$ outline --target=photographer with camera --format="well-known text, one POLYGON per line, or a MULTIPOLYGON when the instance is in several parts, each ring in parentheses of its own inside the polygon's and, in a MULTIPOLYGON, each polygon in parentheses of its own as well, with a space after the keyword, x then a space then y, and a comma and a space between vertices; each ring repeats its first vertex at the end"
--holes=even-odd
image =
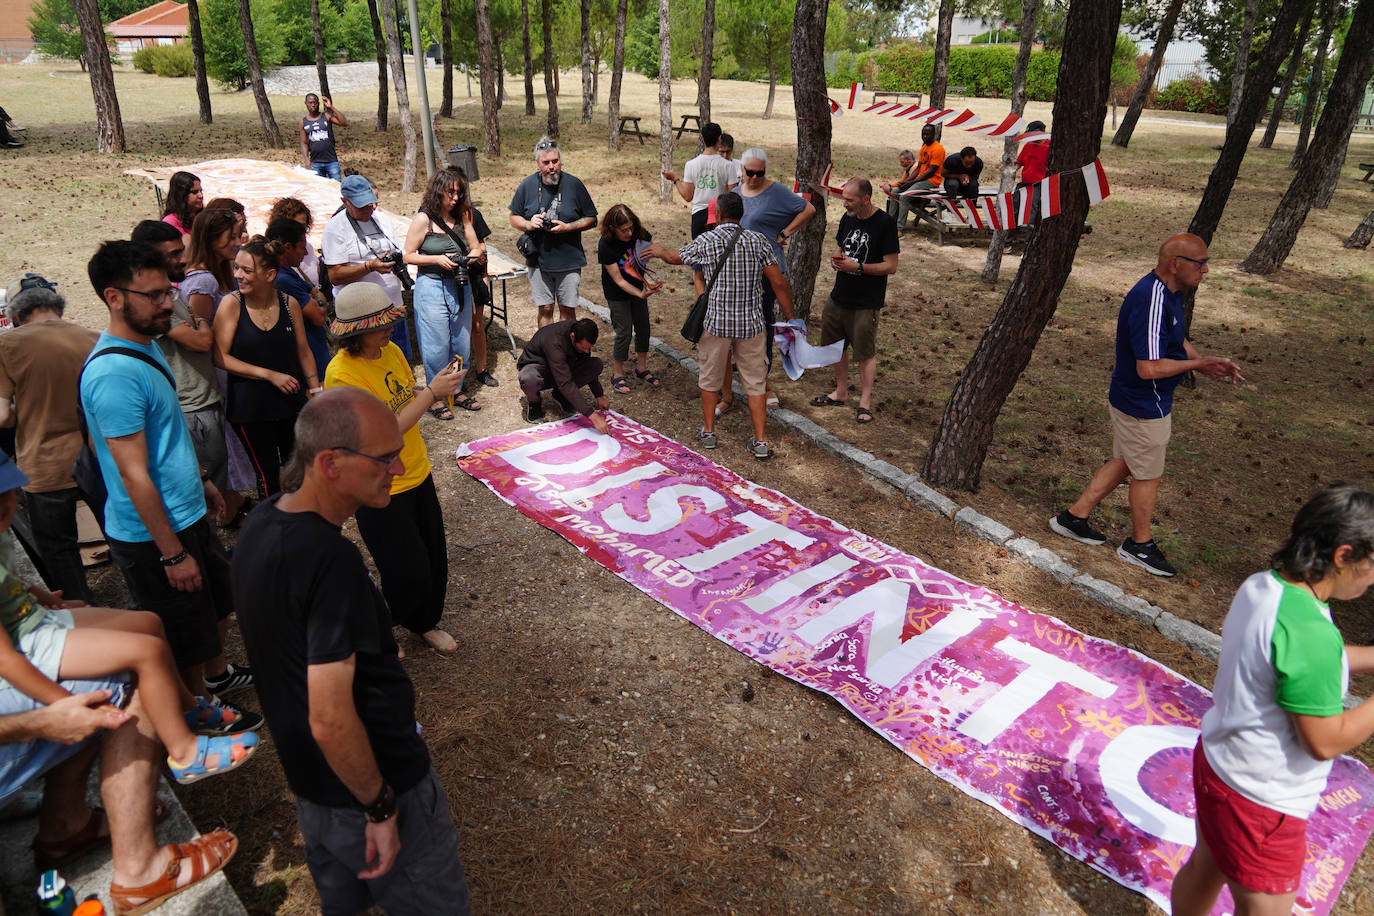
POLYGON ((554 321, 554 304, 559 306, 559 320, 574 320, 581 269, 587 265, 581 234, 597 224, 597 211, 584 184, 576 177, 563 171, 560 152, 556 141, 543 136, 534 147, 534 156, 538 170, 520 183, 509 206, 511 227, 523 233, 516 243, 529 269, 531 294, 538 311, 538 326, 542 328, 554 321))
MULTIPOLYGON (((322 233, 322 260, 336 295, 347 285, 362 281, 381 287, 394 306, 404 310, 403 292, 414 284, 404 263, 401 245, 386 220, 374 217, 378 199, 370 181, 362 175, 346 176, 341 185, 342 208, 331 217, 322 233)), ((394 324, 391 338, 409 360, 411 352, 408 330, 404 318, 394 324)))
MULTIPOLYGON (((473 224, 467 183, 461 171, 447 168, 437 171, 428 183, 419 211, 414 216, 405 238, 405 263, 417 265, 419 274, 414 292, 414 309, 421 354, 427 378, 435 378, 456 357, 464 369, 471 366, 473 286, 468 267, 478 273, 484 255, 472 253, 479 243, 473 224)), ((452 420, 454 416, 450 404, 438 400, 429 410, 437 419, 452 420)), ((459 394, 451 405, 471 412, 481 409, 474 397, 459 394)))

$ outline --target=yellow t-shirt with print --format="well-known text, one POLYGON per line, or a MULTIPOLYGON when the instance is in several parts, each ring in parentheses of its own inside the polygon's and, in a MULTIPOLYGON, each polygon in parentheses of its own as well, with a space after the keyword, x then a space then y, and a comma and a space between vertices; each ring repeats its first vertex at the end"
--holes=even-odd
MULTIPOLYGON (((403 353, 395 343, 387 342, 376 360, 353 355, 342 349, 329 361, 323 384, 325 388, 352 387, 367 391, 378 397, 393 413, 397 413, 414 399, 415 377, 403 353)), ((431 464, 417 423, 404 432, 401 454, 405 472, 393 479, 390 491, 393 495, 407 491, 421 484, 431 473, 431 464)))

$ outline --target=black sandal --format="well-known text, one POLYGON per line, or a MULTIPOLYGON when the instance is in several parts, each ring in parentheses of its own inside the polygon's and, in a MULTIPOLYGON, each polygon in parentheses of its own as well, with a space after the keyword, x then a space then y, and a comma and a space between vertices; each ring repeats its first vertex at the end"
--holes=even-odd
POLYGON ((435 404, 429 409, 429 413, 436 418, 440 420, 450 421, 454 419, 454 414, 445 402, 440 401, 435 404))
POLYGON ((464 410, 473 412, 481 410, 481 406, 476 403, 474 398, 470 396, 461 396, 454 399, 454 406, 464 410))
POLYGON ((654 388, 661 387, 661 381, 649 370, 647 369, 642 371, 636 370, 635 374, 637 378, 654 388))

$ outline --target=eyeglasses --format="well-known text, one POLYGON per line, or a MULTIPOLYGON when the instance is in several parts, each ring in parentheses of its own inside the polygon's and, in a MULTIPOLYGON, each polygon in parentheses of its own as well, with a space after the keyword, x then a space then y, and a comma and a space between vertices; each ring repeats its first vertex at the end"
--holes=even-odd
POLYGON ((357 456, 365 458, 387 468, 400 459, 400 450, 395 452, 380 456, 376 456, 344 446, 334 446, 329 450, 345 452, 357 456))
POLYGON ((20 279, 20 291, 24 291, 37 288, 51 289, 55 290, 57 286, 56 282, 49 281, 40 275, 35 273, 27 273, 20 279))
POLYGON ((744 174, 750 177, 764 177, 766 173, 766 170, 752 170, 747 168, 743 168, 744 174))
POLYGON ((457 199, 461 198, 462 194, 461 189, 447 189, 443 192, 445 196, 457 199))
POLYGON ((171 300, 175 294, 175 290, 170 287, 149 291, 144 291, 130 288, 114 287, 119 290, 128 293, 140 295, 146 298, 154 304, 171 300))
POLYGON ((1208 266, 1209 258, 1198 259, 1182 255, 1175 255, 1181 259, 1190 262, 1199 266, 1208 266))
POLYGON ((536 152, 541 152, 558 149, 558 145, 556 141, 550 140, 544 140, 537 143, 535 147, 536 152))

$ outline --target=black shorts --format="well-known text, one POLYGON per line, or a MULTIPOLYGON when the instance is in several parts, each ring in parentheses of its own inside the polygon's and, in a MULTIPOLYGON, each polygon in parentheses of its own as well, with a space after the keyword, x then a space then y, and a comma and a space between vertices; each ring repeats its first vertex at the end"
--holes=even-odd
POLYGON ((161 619, 178 669, 183 669, 211 660, 222 653, 217 624, 232 612, 229 558, 208 517, 204 517, 176 534, 182 545, 196 561, 202 574, 202 588, 195 592, 182 592, 171 586, 161 562, 161 553, 153 541, 130 543, 107 537, 111 560, 122 572, 130 590, 132 607, 153 612, 161 619))

